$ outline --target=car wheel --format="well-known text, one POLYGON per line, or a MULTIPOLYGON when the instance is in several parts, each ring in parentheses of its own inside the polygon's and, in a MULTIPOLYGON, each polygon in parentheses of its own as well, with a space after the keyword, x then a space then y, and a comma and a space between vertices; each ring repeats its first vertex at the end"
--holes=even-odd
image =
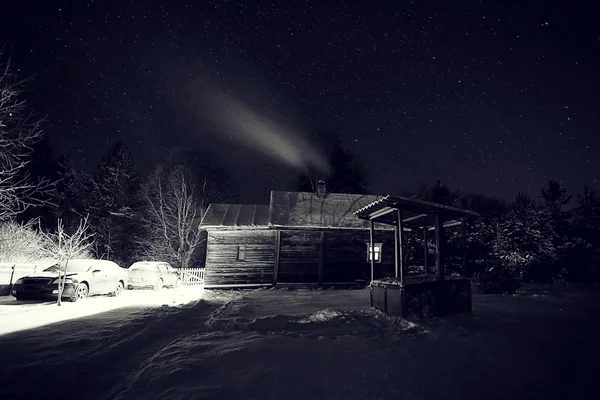
POLYGON ((181 282, 182 281, 178 278, 175 283, 173 287, 176 288, 178 288, 180 286, 181 282))
POLYGON ((163 284, 163 280, 161 277, 157 283, 154 288, 154 290, 161 290, 163 288, 164 282, 163 284))
POLYGON ((80 283, 76 288, 72 295, 71 294, 70 299, 73 303, 74 302, 87 298, 89 293, 89 289, 87 285, 84 283, 80 283))
POLYGON ((119 281, 116 286, 116 288, 114 292, 112 292, 112 296, 117 297, 115 296, 119 296, 122 292, 124 288, 123 283, 119 281))

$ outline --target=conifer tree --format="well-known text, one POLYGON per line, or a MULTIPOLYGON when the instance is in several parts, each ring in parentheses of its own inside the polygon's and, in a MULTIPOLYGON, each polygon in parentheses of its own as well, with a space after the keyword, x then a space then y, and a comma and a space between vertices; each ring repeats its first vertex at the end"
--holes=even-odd
POLYGON ((81 171, 77 170, 70 155, 65 154, 58 158, 59 167, 58 174, 58 179, 56 183, 53 201, 55 205, 54 213, 56 218, 60 219, 63 223, 66 230, 70 232, 76 229, 80 220, 84 217, 85 211, 85 201, 88 196, 85 176, 81 171))
POLYGON ((123 143, 115 143, 110 149, 107 155, 103 158, 90 183, 90 198, 87 206, 92 219, 92 230, 96 237, 95 247, 96 257, 113 260, 126 266, 133 260, 131 258, 135 251, 135 241, 134 237, 136 230, 141 228, 137 220, 140 204, 140 197, 139 193, 140 181, 131 152, 123 143))

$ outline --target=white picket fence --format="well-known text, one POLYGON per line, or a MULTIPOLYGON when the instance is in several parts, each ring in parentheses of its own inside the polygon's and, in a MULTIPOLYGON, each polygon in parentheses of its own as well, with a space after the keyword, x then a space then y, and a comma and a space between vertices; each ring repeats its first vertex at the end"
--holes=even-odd
POLYGON ((42 263, 8 263, 2 262, 4 263, 0 263, 0 285, 7 285, 14 282, 20 278, 28 275, 32 275, 40 272, 44 269, 47 268, 53 264, 52 262, 42 263))
POLYGON ((204 268, 179 268, 178 270, 180 274, 181 284, 184 286, 204 286, 204 268))

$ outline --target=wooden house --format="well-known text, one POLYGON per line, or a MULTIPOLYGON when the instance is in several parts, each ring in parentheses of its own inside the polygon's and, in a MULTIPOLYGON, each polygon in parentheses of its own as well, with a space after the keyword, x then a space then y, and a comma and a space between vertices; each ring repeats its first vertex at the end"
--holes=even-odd
MULTIPOLYGON (((346 194, 272 191, 269 205, 227 204, 210 204, 203 221, 202 228, 207 230, 207 248, 205 268, 205 283, 207 287, 225 285, 229 286, 270 285, 281 283, 339 283, 370 279, 369 240, 369 223, 356 218, 354 212, 376 200, 382 196, 346 194)), ((385 229, 376 232, 377 245, 376 266, 378 276, 386 270, 393 271, 393 230, 385 229)))
MULTIPOLYGON (((224 287, 267 286, 279 284, 328 284, 364 282, 384 277, 394 276, 396 251, 394 226, 384 224, 373 231, 373 236, 371 240, 371 221, 357 218, 357 212, 385 196, 327 193, 321 184, 317 193, 272 191, 268 205, 231 204, 210 204, 203 220, 202 228, 207 230, 207 247, 205 269, 205 287, 224 287)), ((408 221, 402 229, 410 231, 417 224, 408 222, 415 219, 413 214, 406 213, 408 221)))

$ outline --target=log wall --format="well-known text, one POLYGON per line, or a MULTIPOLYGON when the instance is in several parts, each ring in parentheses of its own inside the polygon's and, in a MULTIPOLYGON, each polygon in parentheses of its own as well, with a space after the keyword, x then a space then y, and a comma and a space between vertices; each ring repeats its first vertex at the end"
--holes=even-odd
POLYGON ((318 283, 321 236, 321 231, 281 230, 281 247, 279 253, 278 283, 318 283))
POLYGON ((233 230, 231 231, 209 231, 207 239, 207 249, 205 271, 205 285, 266 284, 272 284, 275 260, 276 240, 276 230, 233 230), (237 261, 239 244, 246 244, 245 261, 237 261))
MULTIPOLYGON (((279 246, 277 250, 278 236, 277 230, 251 230, 209 231, 208 236, 205 277, 206 285, 264 284, 275 283, 336 283, 353 282, 357 280, 370 280, 370 264, 367 258, 367 244, 369 240, 369 230, 293 230, 279 229, 279 246), (246 244, 246 261, 237 261, 237 249, 240 244, 246 244)), ((375 230, 375 243, 382 243, 381 262, 375 262, 375 279, 394 275, 394 231, 375 230)))
MULTIPOLYGON (((350 282, 357 280, 365 280, 370 281, 371 267, 367 257, 367 243, 369 243, 369 231, 343 230, 325 231, 325 241, 323 275, 323 283, 350 282)), ((375 279, 394 275, 394 236, 393 231, 374 230, 374 243, 382 243, 381 262, 376 262, 374 271, 375 279)))

